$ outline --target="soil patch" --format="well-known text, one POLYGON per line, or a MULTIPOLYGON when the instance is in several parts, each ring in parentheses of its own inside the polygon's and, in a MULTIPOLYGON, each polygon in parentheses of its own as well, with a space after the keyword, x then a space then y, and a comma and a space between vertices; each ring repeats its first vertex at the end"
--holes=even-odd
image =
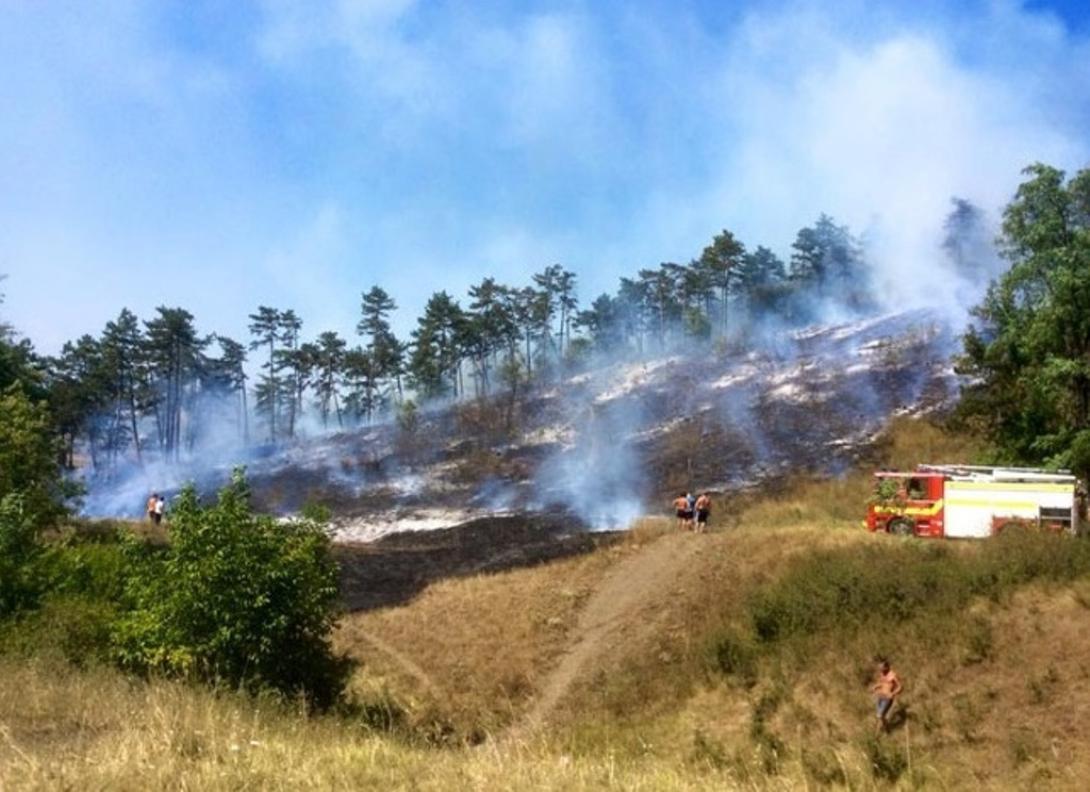
POLYGON ((588 532, 580 522, 565 514, 517 514, 476 519, 447 529, 392 534, 370 544, 335 544, 334 552, 341 568, 342 601, 348 610, 363 610, 406 603, 429 584, 442 579, 533 566, 552 560, 589 552, 617 540, 618 532, 588 532))

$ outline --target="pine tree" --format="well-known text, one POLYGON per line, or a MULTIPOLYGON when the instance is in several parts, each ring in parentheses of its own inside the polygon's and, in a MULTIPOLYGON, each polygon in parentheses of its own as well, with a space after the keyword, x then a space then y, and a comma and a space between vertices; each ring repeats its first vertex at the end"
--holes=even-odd
POLYGON ((641 293, 650 312, 654 317, 658 345, 660 350, 666 347, 667 328, 671 321, 680 317, 681 307, 677 295, 676 283, 671 268, 678 266, 665 263, 655 270, 645 269, 638 271, 642 287, 641 293))
POLYGON ((464 314, 458 303, 444 291, 433 294, 429 299, 422 316, 418 318, 418 327, 414 330, 410 371, 414 386, 428 398, 432 398, 452 393, 456 398, 461 394, 460 373, 462 353, 459 343, 463 334, 464 314))
POLYGON ((54 421, 62 438, 65 467, 74 469, 75 447, 79 437, 85 436, 92 466, 96 470, 103 464, 100 458, 101 426, 98 416, 109 405, 109 390, 99 342, 90 335, 85 335, 73 342, 65 342, 59 357, 48 360, 49 402, 54 421))
POLYGON ((562 361, 567 353, 565 344, 570 345, 571 324, 578 306, 578 300, 576 294, 576 273, 561 269, 556 278, 556 292, 560 315, 559 336, 559 355, 562 361))
POLYGON ((282 414, 287 413, 287 436, 294 439, 297 416, 302 410, 302 395, 307 385, 309 375, 310 361, 307 354, 300 352, 299 341, 302 321, 292 309, 282 311, 279 317, 279 324, 281 348, 275 352, 276 361, 275 370, 279 383, 278 396, 283 407, 282 414))
POLYGON ((752 317, 767 311, 781 309, 786 295, 785 283, 787 277, 784 263, 770 249, 759 245, 754 251, 745 254, 737 274, 737 290, 747 303, 752 317))
POLYGON ((108 323, 103 334, 100 347, 110 383, 111 396, 113 403, 110 430, 110 451, 115 454, 131 440, 138 463, 142 460, 138 421, 140 396, 145 378, 143 371, 145 367, 144 352, 145 341, 137 316, 127 309, 123 309, 117 319, 108 323))
POLYGON ((161 445, 166 459, 178 459, 184 444, 184 417, 190 408, 204 363, 202 352, 211 340, 198 336, 192 314, 182 308, 168 308, 161 306, 156 309, 158 317, 145 323, 147 331, 146 347, 158 398, 155 410, 161 445))
POLYGON ((358 334, 368 339, 367 351, 373 368, 372 374, 377 394, 385 383, 388 388, 392 384, 400 399, 402 387, 401 382, 404 366, 404 348, 392 331, 389 321, 389 314, 397 308, 392 298, 380 287, 376 286, 361 296, 361 317, 356 329, 358 334))
POLYGON ((497 284, 493 278, 486 278, 479 284, 469 288, 470 312, 467 317, 468 325, 464 333, 467 346, 476 369, 482 392, 487 394, 490 386, 491 371, 497 362, 501 351, 511 352, 513 338, 517 339, 517 329, 508 290, 497 284))
POLYGON ((277 359, 276 354, 282 332, 281 313, 276 309, 265 306, 259 306, 257 313, 250 315, 249 329, 254 338, 249 345, 250 351, 266 347, 268 352, 266 362, 262 365, 263 373, 259 379, 255 391, 255 404, 257 412, 266 416, 269 426, 269 440, 274 443, 277 438, 277 416, 280 400, 281 385, 277 371, 277 359))
POLYGON ((317 340, 314 364, 314 388, 317 399, 317 404, 324 426, 328 426, 328 420, 331 410, 335 413, 338 425, 343 427, 343 419, 339 399, 339 387, 342 379, 347 343, 334 332, 326 331, 321 334, 317 340))
POLYGON ((221 356, 215 364, 219 375, 222 379, 226 390, 237 395, 236 406, 237 423, 241 438, 245 444, 249 442, 249 429, 247 395, 247 376, 244 366, 246 359, 246 350, 243 344, 224 336, 216 336, 221 350, 221 356))
POLYGON ((724 230, 714 237, 710 245, 704 248, 699 260, 699 267, 705 272, 708 283, 719 291, 719 336, 726 337, 728 329, 729 301, 731 295, 734 275, 745 252, 745 247, 729 230, 724 230))

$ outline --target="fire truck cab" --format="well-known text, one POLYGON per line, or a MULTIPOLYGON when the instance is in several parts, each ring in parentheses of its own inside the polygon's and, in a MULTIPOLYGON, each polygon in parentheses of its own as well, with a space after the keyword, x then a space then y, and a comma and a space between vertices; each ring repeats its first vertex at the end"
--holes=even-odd
POLYGON ((866 522, 867 530, 925 537, 980 538, 991 536, 1015 526, 1062 532, 1078 533, 1080 526, 1080 513, 1085 517, 1083 491, 1076 478, 1065 471, 1057 472, 1023 468, 998 468, 952 465, 921 465, 913 472, 883 471, 876 473, 875 494, 869 504, 866 522))

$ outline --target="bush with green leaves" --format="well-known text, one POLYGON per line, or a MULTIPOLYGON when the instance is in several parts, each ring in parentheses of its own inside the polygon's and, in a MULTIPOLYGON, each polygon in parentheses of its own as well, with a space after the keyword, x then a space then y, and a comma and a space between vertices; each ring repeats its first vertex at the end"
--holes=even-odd
POLYGON ((1083 476, 1090 472, 1090 319, 1090 169, 1083 169, 1070 178, 1059 169, 1037 162, 1023 171, 1026 178, 1004 211, 999 249, 1011 265, 989 288, 981 304, 972 310, 975 320, 966 333, 959 368, 967 377, 957 413, 968 425, 977 428, 999 447, 1001 460, 1075 467, 1083 476))
POLYGON ((59 446, 45 403, 31 401, 20 383, 16 382, 0 392, 0 497, 14 495, 20 498, 20 508, 27 519, 39 526, 46 525, 64 512, 63 499, 72 494, 70 486, 63 481, 58 463, 59 446))
POLYGON ((34 604, 40 595, 40 587, 32 565, 42 550, 37 540, 38 525, 25 506, 25 500, 21 494, 9 493, 0 497, 0 619, 34 604))
MULTIPOLYGON (((971 548, 957 548, 945 543, 910 541, 878 544, 816 552, 794 561, 783 575, 752 592, 740 619, 718 633, 709 647, 714 668, 749 687, 758 680, 761 659, 784 645, 822 635, 847 639, 865 629, 879 636, 887 634, 889 627, 926 619, 941 621, 964 613, 975 597, 998 599, 1031 582, 1066 582, 1090 578, 1090 541, 1066 535, 1031 532, 1008 532, 971 548)), ((975 633, 969 630, 966 662, 985 661, 991 652, 990 627, 977 625, 975 633)))
POLYGON ((170 546, 156 553, 132 542, 133 570, 127 589, 130 610, 120 619, 115 631, 115 652, 122 665, 133 670, 193 678, 255 691, 272 690, 289 695, 301 695, 317 706, 327 706, 339 698, 348 669, 345 661, 335 656, 329 643, 337 599, 337 574, 329 536, 321 520, 309 517, 284 521, 252 512, 245 476, 239 470, 213 506, 202 506, 193 487, 185 489, 174 504, 169 525, 170 546))

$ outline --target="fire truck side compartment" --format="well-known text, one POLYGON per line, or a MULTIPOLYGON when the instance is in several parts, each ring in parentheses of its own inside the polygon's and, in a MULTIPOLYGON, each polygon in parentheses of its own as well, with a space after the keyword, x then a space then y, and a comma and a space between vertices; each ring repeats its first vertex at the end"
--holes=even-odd
POLYGON ((947 480, 945 488, 945 535, 954 538, 983 538, 991 535, 996 521, 1005 518, 1038 523, 1043 509, 1054 515, 1062 511, 1069 515, 1069 525, 1074 508, 1074 484, 1048 483, 1041 481, 1005 481, 947 480))

